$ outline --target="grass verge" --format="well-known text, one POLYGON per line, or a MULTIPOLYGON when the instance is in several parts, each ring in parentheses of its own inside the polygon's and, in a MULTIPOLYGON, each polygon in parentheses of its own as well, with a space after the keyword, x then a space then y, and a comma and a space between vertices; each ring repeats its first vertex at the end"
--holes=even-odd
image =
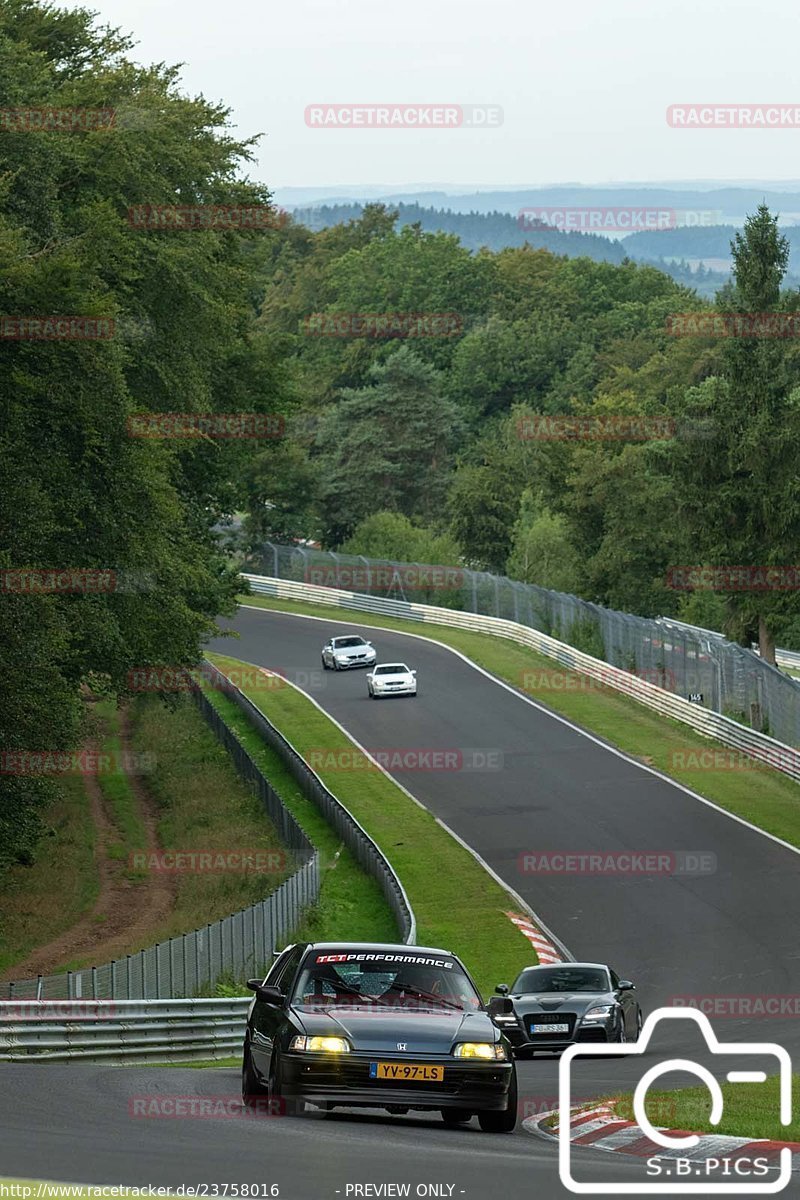
MULTIPOLYGON (((326 940, 346 937, 356 940, 395 941, 398 935, 393 916, 375 880, 364 872, 314 804, 305 798, 278 755, 266 745, 236 705, 221 693, 207 690, 208 698, 257 764, 320 853, 321 889, 318 904, 308 912, 304 921, 294 934, 298 940, 326 940)), ((241 990, 218 989, 216 994, 241 994, 241 990)))
POLYGON ((499 637, 320 605, 243 595, 240 602, 259 607, 345 621, 356 627, 368 626, 431 637, 463 653, 486 670, 623 751, 658 770, 715 803, 793 845, 800 848, 800 788, 792 779, 773 769, 739 757, 737 752, 699 735, 683 724, 657 715, 631 699, 579 673, 561 668, 555 661, 499 637))
MULTIPOLYGON (((647 1092, 645 1111, 654 1125, 689 1131, 784 1141, 800 1141, 800 1113, 794 1108, 791 1124, 783 1127, 779 1122, 779 1077, 774 1075, 762 1083, 722 1083, 721 1088, 724 1100, 723 1117, 716 1127, 709 1120, 711 1099, 706 1087, 647 1092)), ((622 1118, 632 1120, 632 1094, 614 1099, 614 1109, 622 1118)), ((792 1078, 794 1096, 798 1095, 800 1076, 796 1075, 792 1078)))
POLYGON ((27 957, 37 947, 48 943, 74 924, 95 905, 99 892, 99 879, 95 858, 95 830, 88 797, 82 777, 65 775, 58 780, 54 797, 43 816, 45 832, 38 845, 32 866, 15 866, 0 875, 0 972, 4 973, 27 957))
MULTIPOLYGON (((267 852, 270 871, 188 871, 178 873, 174 908, 165 922, 152 930, 141 946, 148 945, 213 922, 254 903, 271 893, 293 869, 291 862, 284 859, 281 842, 259 799, 239 777, 233 763, 188 696, 181 696, 168 706, 155 697, 140 697, 132 708, 132 742, 135 749, 153 755, 154 770, 143 777, 147 788, 159 807, 158 836, 163 850, 189 854, 215 850, 221 853, 267 852)), ((144 839, 135 849, 145 849, 144 839)))
MULTIPOLYGON (((106 850, 109 858, 122 861, 129 860, 129 856, 146 844, 145 828, 138 802, 125 769, 121 736, 121 716, 114 697, 97 703, 95 710, 95 716, 101 731, 101 753, 107 757, 112 769, 98 771, 97 780, 113 824, 120 840, 109 845, 106 850)), ((143 872, 128 867, 124 873, 134 882, 143 878, 143 872)))
MULTIPOLYGON (((504 913, 515 905, 508 894, 434 818, 406 795, 392 780, 376 769, 349 775, 322 768, 317 773, 378 844, 400 877, 416 915, 418 944, 450 948, 467 962, 484 994, 489 994, 499 979, 514 978, 520 969, 534 959, 532 948, 504 913)), ((323 745, 332 751, 352 749, 352 743, 332 721, 299 692, 289 686, 273 692, 244 687, 244 691, 303 755, 323 745)), ((243 666, 237 659, 214 654, 208 656, 224 671, 243 666)), ((357 935, 344 923, 326 935, 353 941, 357 935)))

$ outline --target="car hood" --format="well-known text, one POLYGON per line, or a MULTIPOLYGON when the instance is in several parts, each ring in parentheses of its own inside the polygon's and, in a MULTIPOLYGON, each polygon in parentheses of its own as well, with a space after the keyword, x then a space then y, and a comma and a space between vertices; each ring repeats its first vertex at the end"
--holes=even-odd
POLYGON ((613 994, 600 992, 594 993, 581 992, 577 993, 565 993, 515 994, 510 997, 517 1013, 532 1013, 537 1012, 558 1013, 559 1011, 582 1014, 591 1007, 600 1004, 613 1004, 617 1002, 613 994))
POLYGON ((395 672, 391 673, 382 673, 374 675, 374 679, 380 682, 384 682, 389 681, 393 682, 404 681, 412 681, 413 677, 410 672, 395 672))
POLYGON ((396 1008, 346 1006, 316 1007, 297 1006, 292 1010, 296 1020, 308 1035, 344 1036, 349 1039, 355 1050, 397 1052, 399 1042, 406 1043, 407 1052, 447 1054, 455 1041, 498 1041, 498 1030, 485 1012, 465 1012, 446 1009, 440 1010, 415 1009, 409 1013, 396 1008))

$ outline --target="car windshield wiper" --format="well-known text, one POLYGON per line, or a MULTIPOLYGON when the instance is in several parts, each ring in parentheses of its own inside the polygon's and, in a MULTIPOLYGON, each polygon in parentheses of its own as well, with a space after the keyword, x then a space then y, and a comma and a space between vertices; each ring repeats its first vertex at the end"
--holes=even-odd
POLYGON ((465 1011, 460 1004, 437 995, 409 986, 392 984, 388 991, 401 991, 408 995, 412 995, 459 1011, 465 1011))
MULTIPOLYGON (((384 1004, 383 1000, 377 997, 362 993, 356 989, 340 981, 335 984, 331 983, 331 986, 336 988, 337 994, 340 992, 356 997, 360 1000, 371 1003, 384 1004)), ((338 996, 324 996, 313 996, 310 1002, 323 1004, 335 1002, 338 996)), ((309 1002, 304 1000, 304 1004, 309 1002)))

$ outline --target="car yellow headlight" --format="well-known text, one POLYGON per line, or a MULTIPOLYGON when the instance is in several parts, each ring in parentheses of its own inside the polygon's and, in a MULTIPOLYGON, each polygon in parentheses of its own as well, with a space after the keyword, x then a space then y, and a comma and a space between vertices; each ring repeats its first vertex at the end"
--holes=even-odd
POLYGON ((289 1049, 313 1052, 338 1053, 349 1053, 352 1047, 346 1038, 333 1036, 306 1036, 298 1035, 292 1039, 289 1049))
POLYGON ((498 1043, 463 1042, 456 1045, 453 1054, 458 1057, 497 1061, 505 1061, 507 1056, 504 1046, 498 1043))

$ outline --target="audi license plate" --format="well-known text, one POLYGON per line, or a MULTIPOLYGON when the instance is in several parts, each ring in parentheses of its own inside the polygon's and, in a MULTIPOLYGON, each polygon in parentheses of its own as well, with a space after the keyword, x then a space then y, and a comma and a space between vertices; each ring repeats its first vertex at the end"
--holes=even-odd
POLYGON ((568 1033, 570 1028, 568 1023, 554 1023, 550 1024, 531 1024, 531 1032, 535 1034, 560 1033, 568 1033))
POLYGON ((444 1067, 440 1065, 420 1064, 379 1061, 370 1063, 369 1075, 371 1079, 423 1082, 442 1082, 444 1078, 444 1067))

